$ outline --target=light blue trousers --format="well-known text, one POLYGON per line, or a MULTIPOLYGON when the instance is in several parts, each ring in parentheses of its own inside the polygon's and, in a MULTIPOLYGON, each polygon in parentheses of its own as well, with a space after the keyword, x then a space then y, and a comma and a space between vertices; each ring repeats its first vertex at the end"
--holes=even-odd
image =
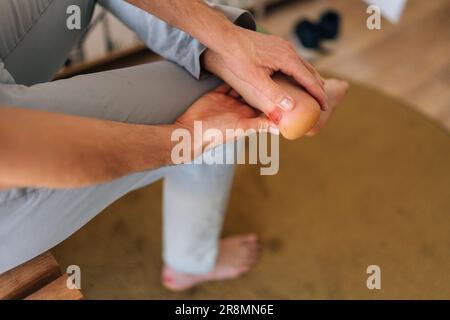
MULTIPOLYGON (((0 82, 0 104, 140 124, 170 124, 198 98, 218 85, 220 81, 213 77, 197 80, 180 67, 170 62, 164 61, 130 68, 80 76, 65 80, 41 83, 42 78, 50 76, 64 59, 60 56, 67 53, 76 37, 52 24, 61 19, 67 5, 77 3, 83 10, 85 25, 89 21, 95 1, 87 0, 2 0, 0 7, 0 82)), ((110 204, 129 192, 163 178, 164 182, 163 216, 163 258, 166 264, 181 272, 196 274, 208 272, 214 267, 218 251, 218 243, 234 170, 234 165, 198 165, 167 167, 126 176, 109 183, 84 188, 59 190, 26 188, 0 191, 0 274, 46 251, 65 239, 84 225, 110 204)), ((195 75, 196 66, 184 66, 195 75)), ((165 27, 168 34, 178 32, 165 27)), ((122 12, 119 4, 115 8, 116 13, 122 12)), ((201 46, 194 43, 195 50, 201 50, 201 46)), ((158 212, 149 212, 149 219, 158 212)), ((105 0, 106 3, 119 3, 112 0, 105 0)), ((133 21, 133 17, 126 16, 128 20, 133 21)), ((173 45, 168 51, 177 49, 173 45)))

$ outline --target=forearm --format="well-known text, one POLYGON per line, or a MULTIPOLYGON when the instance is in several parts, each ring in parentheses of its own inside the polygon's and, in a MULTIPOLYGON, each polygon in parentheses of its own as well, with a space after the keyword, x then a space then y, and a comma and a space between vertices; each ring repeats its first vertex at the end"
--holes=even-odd
POLYGON ((170 164, 171 140, 172 125, 156 126, 134 125, 88 118, 17 108, 0 107, 0 186, 21 187, 25 186, 58 188, 79 187, 106 182, 134 172, 155 168, 170 164))
POLYGON ((214 51, 223 53, 229 40, 233 38, 238 27, 228 20, 224 14, 208 6, 201 0, 127 0, 130 3, 160 18, 173 26, 186 32, 214 51))

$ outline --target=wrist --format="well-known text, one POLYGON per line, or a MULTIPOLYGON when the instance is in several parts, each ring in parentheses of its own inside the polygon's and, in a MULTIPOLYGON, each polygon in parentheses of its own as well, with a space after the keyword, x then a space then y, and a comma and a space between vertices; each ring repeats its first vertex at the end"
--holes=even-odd
POLYGON ((223 59, 240 57, 244 53, 244 49, 249 42, 247 33, 252 31, 233 24, 232 27, 234 29, 225 34, 222 40, 220 40, 221 46, 222 44, 221 50, 213 50, 223 59))
POLYGON ((171 157, 171 151, 175 143, 171 141, 172 132, 177 128, 174 124, 166 125, 127 125, 126 130, 126 138, 120 144, 115 146, 114 151, 118 164, 119 169, 122 175, 145 170, 153 169, 172 164, 171 157))
POLYGON ((205 149, 205 144, 204 146, 202 127, 196 126, 195 121, 191 124, 187 124, 177 120, 175 123, 174 133, 172 136, 173 140, 171 155, 171 163, 176 165, 177 164, 184 164, 189 163, 193 161, 202 154, 205 149))
POLYGON ((231 72, 226 65, 221 55, 218 53, 209 49, 207 49, 203 54, 201 59, 202 67, 205 70, 209 72, 222 79, 223 81, 228 82, 229 78, 228 74, 231 72))
POLYGON ((202 57, 202 65, 205 70, 213 74, 234 88, 239 88, 239 85, 235 82, 236 78, 231 71, 226 65, 222 57, 217 53, 208 49, 204 53, 202 57))
POLYGON ((228 34, 221 40, 219 42, 225 45, 221 51, 210 48, 205 50, 201 57, 201 63, 203 68, 226 81, 224 78, 228 72, 228 68, 225 61, 247 61, 248 57, 246 53, 249 49, 245 45, 249 42, 247 32, 252 32, 252 31, 233 25, 236 30, 228 34))
POLYGON ((233 47, 237 47, 235 46, 240 44, 237 41, 238 37, 241 37, 242 30, 246 30, 234 24, 226 18, 219 29, 212 36, 212 45, 208 46, 211 50, 222 56, 227 56, 233 54, 233 47))
POLYGON ((164 125, 157 126, 158 133, 156 135, 156 140, 161 143, 160 147, 160 156, 159 160, 162 166, 172 165, 175 164, 172 158, 172 152, 178 141, 172 141, 175 132, 181 128, 175 123, 174 124, 164 125))
POLYGON ((207 48, 202 54, 200 59, 202 69, 203 69, 217 76, 220 76, 216 73, 218 73, 218 54, 210 49, 207 48))

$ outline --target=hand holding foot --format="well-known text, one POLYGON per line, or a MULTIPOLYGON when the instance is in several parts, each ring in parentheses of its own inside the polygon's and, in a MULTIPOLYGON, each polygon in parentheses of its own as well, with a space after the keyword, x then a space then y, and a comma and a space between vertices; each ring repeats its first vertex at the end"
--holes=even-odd
POLYGON ((347 82, 334 79, 325 79, 325 90, 328 100, 328 109, 325 111, 321 111, 318 104, 304 89, 300 87, 289 78, 281 74, 274 75, 275 82, 276 82, 299 101, 297 107, 289 111, 283 111, 278 109, 276 116, 279 128, 284 137, 291 140, 301 138, 303 135, 312 136, 318 133, 328 121, 338 105, 342 102, 348 90, 349 86, 347 82))
POLYGON ((189 109, 176 120, 175 125, 177 129, 185 129, 189 131, 192 137, 198 136, 203 138, 203 133, 210 129, 219 130, 226 141, 217 141, 214 139, 206 141, 202 140, 198 141, 194 139, 192 154, 183 155, 186 157, 185 161, 188 162, 195 158, 206 150, 213 148, 220 143, 227 143, 240 138, 239 129, 245 134, 255 132, 271 132, 277 134, 278 132, 277 126, 260 112, 251 107, 237 98, 237 94, 227 84, 222 84, 214 90, 204 95, 188 108, 189 109), (201 130, 204 132, 196 132, 195 121, 201 121, 202 125, 201 130), (232 132, 230 135, 230 128, 232 132))
MULTIPOLYGON (((211 54, 222 61, 223 72, 230 73, 252 90, 247 92, 246 100, 253 106, 268 114, 278 107, 286 111, 291 110, 299 102, 271 78, 273 74, 279 71, 292 77, 293 81, 304 88, 312 96, 317 100, 325 111, 327 104, 323 80, 314 67, 301 57, 290 42, 278 36, 265 34, 241 28, 237 28, 223 51, 216 51, 211 54)), ((234 89, 241 94, 238 87, 234 89)))
POLYGON ((345 82, 332 79, 326 80, 324 86, 328 102, 328 109, 325 111, 321 111, 320 106, 316 99, 300 86, 291 78, 278 72, 272 76, 272 80, 281 88, 297 101, 296 106, 291 110, 287 111, 277 107, 272 109, 259 108, 258 101, 254 98, 257 94, 256 89, 236 76, 223 65, 224 63, 219 56, 208 50, 204 53, 203 62, 205 68, 221 78, 238 92, 247 103, 263 111, 270 120, 277 125, 282 135, 289 140, 297 139, 304 135, 312 135, 317 133, 328 120, 336 107, 343 100, 349 85, 345 82))

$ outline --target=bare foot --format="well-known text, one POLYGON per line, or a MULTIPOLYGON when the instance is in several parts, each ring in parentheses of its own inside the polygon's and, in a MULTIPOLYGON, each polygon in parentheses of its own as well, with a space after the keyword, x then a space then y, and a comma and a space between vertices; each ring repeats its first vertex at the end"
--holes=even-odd
POLYGON ((249 235, 228 237, 220 241, 219 254, 215 268, 210 273, 199 275, 195 275, 180 273, 176 272, 168 266, 164 266, 161 277, 163 285, 167 288, 174 291, 180 291, 188 289, 207 281, 233 279, 252 269, 258 261, 259 255, 259 247, 257 235, 251 234, 249 235))
POLYGON ((305 135, 312 136, 318 133, 323 127, 329 119, 338 105, 342 102, 349 88, 349 84, 346 81, 334 79, 326 79, 325 82, 325 92, 327 92, 329 109, 325 112, 321 112, 320 117, 316 125, 305 135))

